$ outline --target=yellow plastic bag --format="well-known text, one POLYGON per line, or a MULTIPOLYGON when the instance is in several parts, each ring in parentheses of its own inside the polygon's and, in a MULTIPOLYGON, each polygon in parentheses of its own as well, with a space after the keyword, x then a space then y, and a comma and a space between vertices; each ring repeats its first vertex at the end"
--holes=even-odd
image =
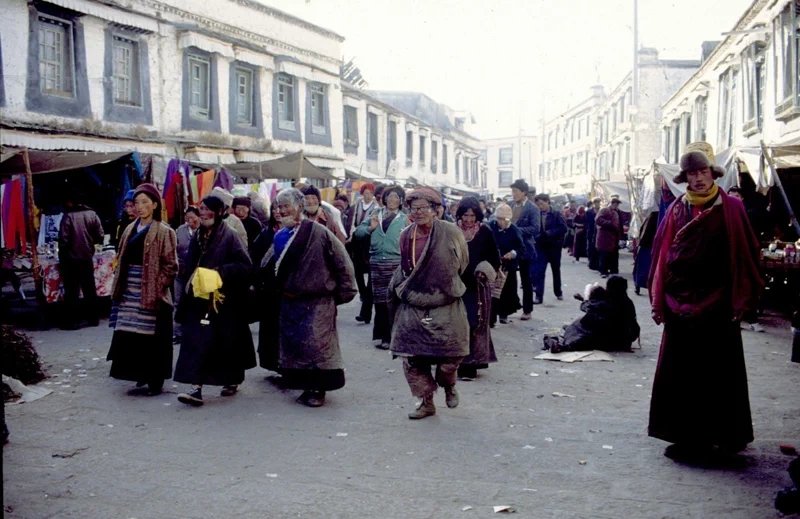
POLYGON ((224 300, 224 295, 220 293, 219 289, 221 289, 223 284, 221 277, 217 271, 201 267, 198 267, 195 272, 192 278, 192 287, 194 296, 203 299, 211 299, 214 311, 217 312, 217 303, 222 303, 224 300))

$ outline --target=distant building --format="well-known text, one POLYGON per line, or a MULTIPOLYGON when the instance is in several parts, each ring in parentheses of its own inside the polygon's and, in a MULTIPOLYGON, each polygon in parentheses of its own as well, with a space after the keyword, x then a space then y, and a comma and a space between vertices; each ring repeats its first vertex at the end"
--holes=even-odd
POLYGON ((448 192, 484 192, 487 180, 480 159, 480 141, 468 133, 475 123, 471 114, 453 110, 421 93, 365 91, 343 82, 344 139, 345 167, 350 178, 364 178, 434 186, 448 192))
POLYGON ((482 159, 486 165, 487 177, 487 188, 494 198, 501 198, 510 195, 510 186, 517 178, 522 178, 531 186, 535 186, 535 180, 539 158, 539 137, 530 135, 522 135, 513 137, 489 139, 481 142, 483 146, 481 151, 482 159))

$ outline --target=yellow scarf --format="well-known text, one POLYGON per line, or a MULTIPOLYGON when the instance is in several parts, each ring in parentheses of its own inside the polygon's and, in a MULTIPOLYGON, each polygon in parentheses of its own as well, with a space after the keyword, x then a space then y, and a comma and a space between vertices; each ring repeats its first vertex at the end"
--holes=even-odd
POLYGON ((198 266, 192 279, 192 286, 195 297, 211 300, 214 311, 217 312, 217 303, 222 303, 224 300, 224 296, 219 290, 222 286, 222 279, 217 271, 198 266))
POLYGON ((717 196, 719 189, 717 185, 713 184, 709 190, 705 192, 695 192, 687 189, 685 195, 686 201, 693 206, 703 207, 717 196))

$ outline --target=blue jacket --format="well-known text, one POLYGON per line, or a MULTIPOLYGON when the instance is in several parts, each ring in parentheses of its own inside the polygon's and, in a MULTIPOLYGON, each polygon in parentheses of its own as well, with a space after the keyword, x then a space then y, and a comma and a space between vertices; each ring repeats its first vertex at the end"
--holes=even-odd
POLYGON ((562 213, 552 209, 546 212, 541 212, 541 221, 543 230, 536 239, 537 246, 541 248, 555 247, 560 248, 564 246, 564 239, 568 231, 565 219, 562 213))
MULTIPOLYGON (((513 222, 516 226, 521 231, 525 245, 525 249, 522 260, 532 260, 536 258, 536 252, 535 243, 541 231, 540 209, 530 200, 525 200, 522 206, 522 213, 517 221, 513 222)), ((512 202, 512 209, 517 206, 517 202, 512 202)))

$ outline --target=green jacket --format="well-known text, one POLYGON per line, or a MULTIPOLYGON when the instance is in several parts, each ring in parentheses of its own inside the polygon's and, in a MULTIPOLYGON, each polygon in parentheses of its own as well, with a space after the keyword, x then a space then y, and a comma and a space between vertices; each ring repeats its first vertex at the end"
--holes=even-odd
MULTIPOLYGON (((369 226, 372 218, 367 218, 355 229, 354 234, 357 239, 370 237, 370 258, 383 259, 391 259, 400 260, 400 254, 399 238, 401 232, 409 223, 406 215, 401 211, 393 220, 390 224, 388 230, 384 233, 382 225, 378 225, 373 232, 369 232, 369 226)), ((380 209, 376 213, 381 223, 385 215, 385 209, 380 209)))

